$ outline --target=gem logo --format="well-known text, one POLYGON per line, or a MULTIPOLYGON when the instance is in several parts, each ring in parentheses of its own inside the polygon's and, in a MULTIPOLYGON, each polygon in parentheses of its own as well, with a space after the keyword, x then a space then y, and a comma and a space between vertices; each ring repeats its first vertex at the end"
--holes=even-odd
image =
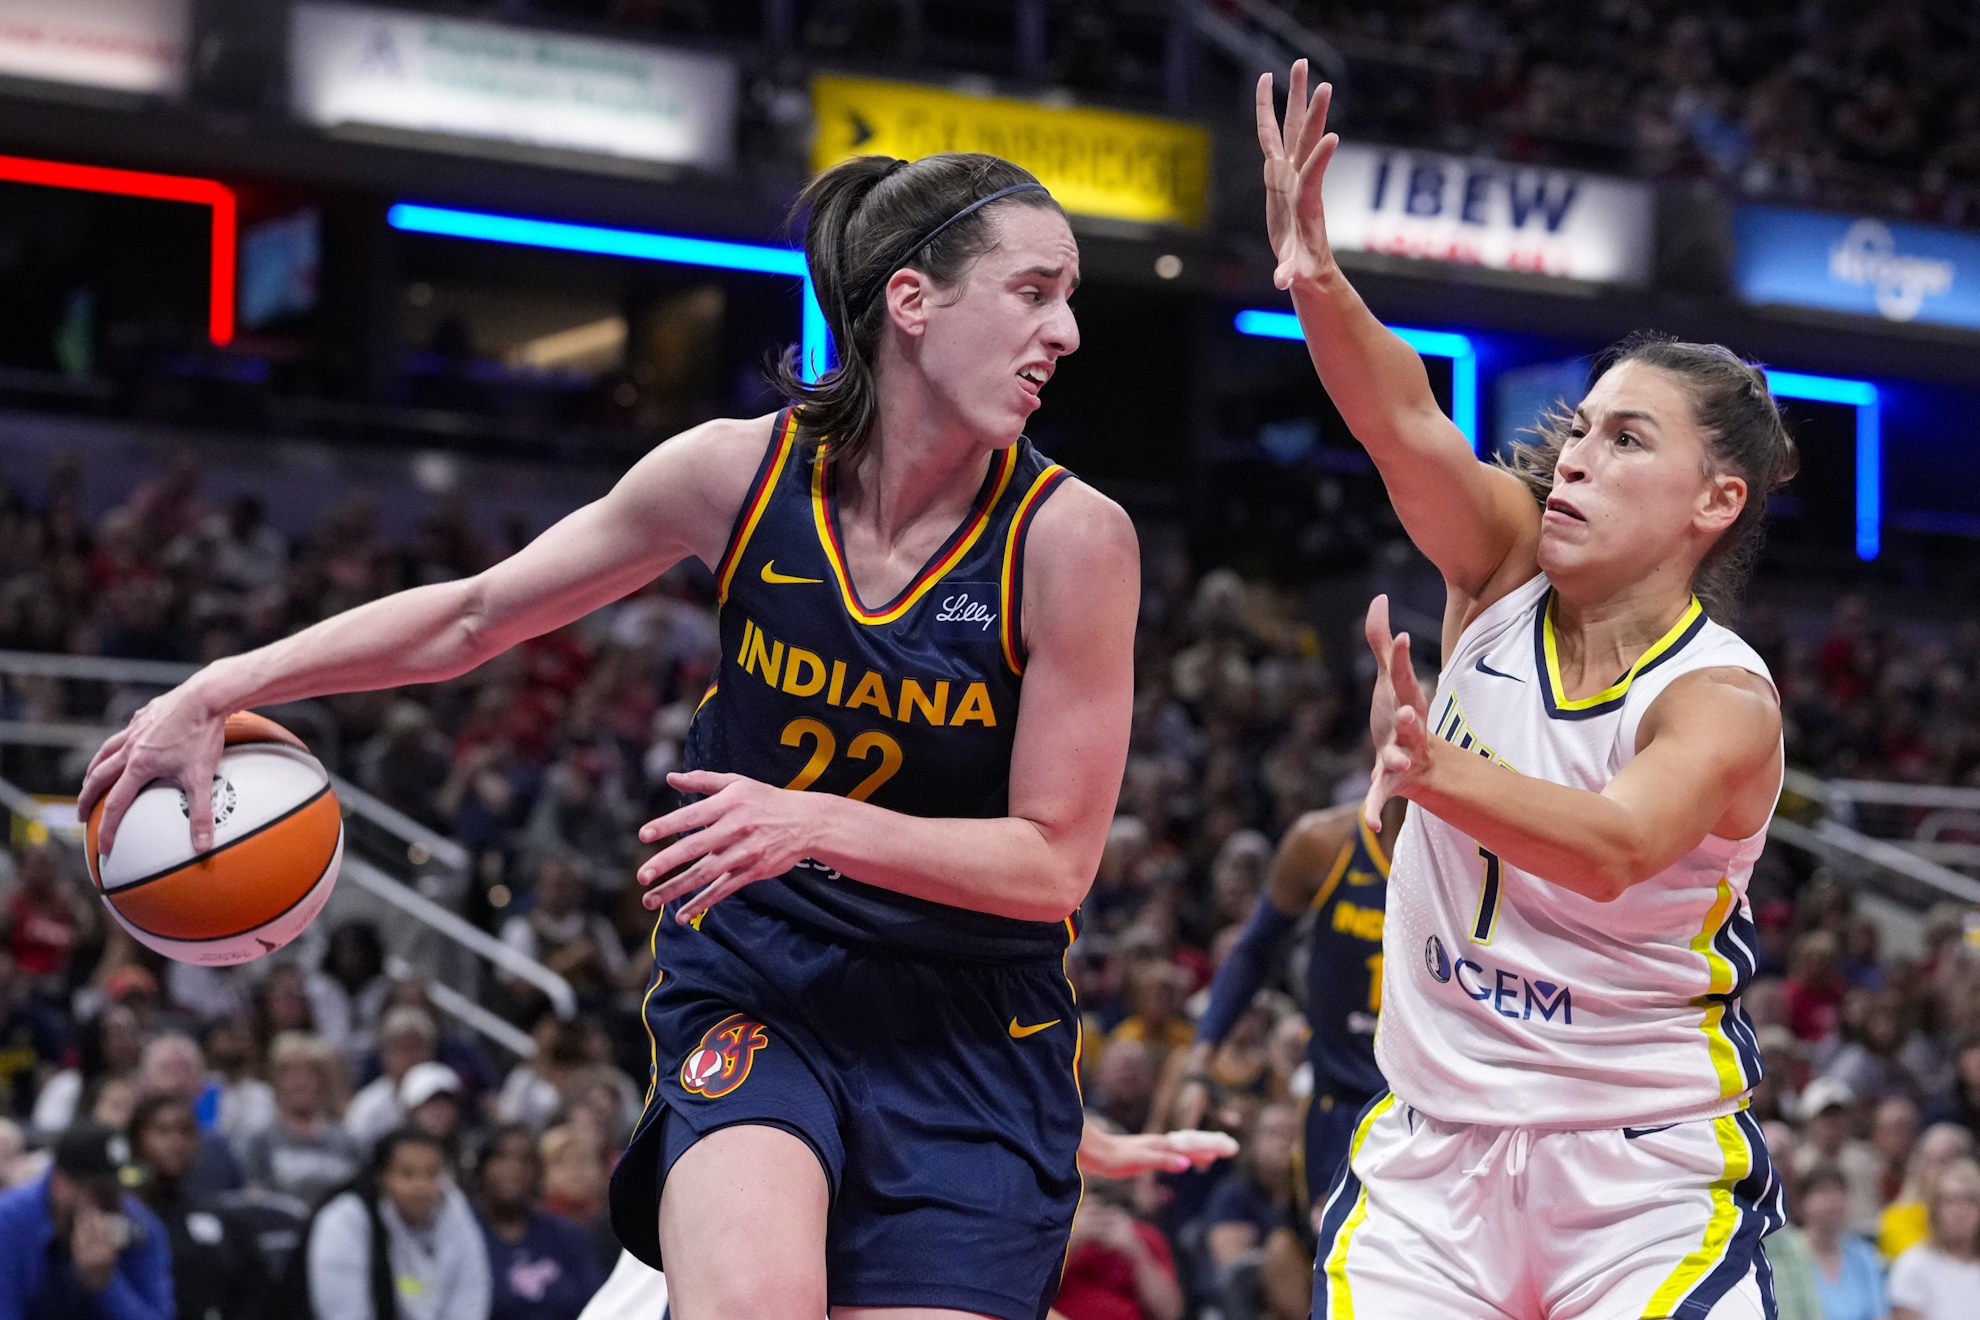
POLYGON ((710 1100, 731 1094, 746 1081, 752 1067, 755 1053, 769 1044, 767 1033, 762 1025, 740 1014, 732 1014, 709 1029, 682 1062, 679 1081, 685 1091, 710 1100))
POLYGON ((1447 953, 1439 938, 1433 934, 1426 940, 1424 955, 1427 970, 1439 983, 1446 983, 1450 980, 1452 969, 1447 953))

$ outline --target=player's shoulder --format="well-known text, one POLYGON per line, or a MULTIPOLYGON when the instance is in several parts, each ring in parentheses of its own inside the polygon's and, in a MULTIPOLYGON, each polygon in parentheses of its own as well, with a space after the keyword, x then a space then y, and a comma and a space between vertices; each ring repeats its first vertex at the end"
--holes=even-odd
POLYGON ((696 497, 717 506, 727 503, 739 504, 775 438, 777 414, 747 419, 720 418, 707 421, 665 439, 648 452, 627 475, 627 484, 636 492, 644 488, 692 491, 696 497))
MULTIPOLYGON (((1080 479, 1069 475, 1037 510, 1031 529, 1029 546, 1053 558, 1062 555, 1116 557, 1124 553, 1138 557, 1138 538, 1131 518, 1120 504, 1080 479)), ((1031 571, 1032 561, 1027 562, 1027 572, 1031 571)))

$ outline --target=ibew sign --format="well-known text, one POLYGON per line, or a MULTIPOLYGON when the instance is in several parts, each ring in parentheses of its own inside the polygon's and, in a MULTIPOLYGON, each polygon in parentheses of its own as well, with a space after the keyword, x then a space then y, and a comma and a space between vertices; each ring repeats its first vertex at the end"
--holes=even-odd
POLYGON ((1736 212, 1734 282, 1741 297, 1749 303, 1794 305, 1906 321, 1980 328, 1980 236, 1901 222, 1746 205, 1736 212))
POLYGON ((1603 283, 1643 284, 1651 274, 1654 198, 1648 185, 1591 174, 1390 148, 1343 145, 1329 168, 1323 187, 1329 238, 1337 250, 1375 253, 1603 283))

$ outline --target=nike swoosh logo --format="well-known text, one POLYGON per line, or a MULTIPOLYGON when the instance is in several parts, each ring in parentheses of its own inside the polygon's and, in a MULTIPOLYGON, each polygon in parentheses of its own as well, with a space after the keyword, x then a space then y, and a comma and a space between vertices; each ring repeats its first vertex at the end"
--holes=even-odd
POLYGON ((765 562, 760 574, 761 580, 767 584, 815 584, 822 583, 822 579, 800 577, 787 575, 776 572, 774 568, 774 560, 765 562))
POLYGON ((1008 1030, 1011 1037, 1015 1039, 1022 1039, 1059 1024, 1062 1019, 1057 1019, 1031 1026, 1020 1026, 1017 1020, 1014 1016, 1010 1021, 1008 1030))
POLYGON ((1496 670, 1487 665, 1481 656, 1476 662, 1475 667, 1479 672, 1489 675, 1523 683, 1524 679, 1518 676, 1496 670))

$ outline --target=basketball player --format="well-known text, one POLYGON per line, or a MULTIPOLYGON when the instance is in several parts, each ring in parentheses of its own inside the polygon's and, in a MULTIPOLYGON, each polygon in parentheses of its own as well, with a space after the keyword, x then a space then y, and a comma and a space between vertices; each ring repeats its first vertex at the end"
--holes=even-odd
POLYGON ((1179 1102, 1183 1123, 1195 1123, 1215 1080, 1210 1071, 1214 1053, 1275 969, 1303 913, 1314 913, 1307 941, 1305 1016, 1310 1030, 1307 1054, 1315 1082, 1307 1110, 1302 1161, 1308 1206, 1320 1206, 1342 1160, 1362 1109, 1386 1087, 1374 1056, 1375 1033, 1382 1002, 1383 934, 1391 849, 1402 828, 1406 799, 1393 797, 1384 807, 1379 831, 1367 826, 1359 803, 1305 814, 1289 829, 1276 854, 1266 888, 1240 938, 1218 968, 1187 1064, 1189 1078, 1179 1102))
POLYGON ((1783 778, 1779 701, 1760 657, 1707 613, 1729 603, 1755 547, 1767 491, 1791 474, 1795 455, 1761 371, 1722 348, 1634 337, 1614 351, 1578 408, 1549 417, 1510 468, 1483 464, 1437 407, 1418 356, 1377 322, 1344 278, 1326 241, 1321 182, 1337 138, 1325 132, 1328 87, 1307 102, 1305 68, 1295 66, 1283 134, 1273 115, 1269 74, 1256 92, 1279 286, 1290 291, 1322 382, 1380 471, 1404 528, 1447 581, 1441 680, 1426 700, 1378 597, 1366 625, 1380 668, 1372 724, 1378 759, 1366 817, 1395 794, 1413 802, 1394 855, 1377 1060, 1392 1090, 1367 1108, 1323 1215, 1314 1309, 1319 1316, 1451 1316, 1557 1320, 1772 1316, 1771 1283, 1759 1238, 1782 1222, 1779 1187, 1746 1101, 1761 1064, 1738 997, 1753 969, 1753 930, 1743 895, 1783 778))
POLYGON ((1040 456, 1021 434, 1059 360, 1080 342, 1068 300, 1079 279, 1079 251, 1061 210, 1027 172, 991 156, 951 154, 910 163, 868 156, 824 172, 802 194, 808 265, 841 359, 815 386, 780 371, 793 406, 771 418, 706 423, 656 448, 607 495, 477 578, 401 592, 204 671, 140 712, 93 763, 83 796, 108 795, 106 834, 143 783, 168 778, 188 787, 196 845, 208 840, 207 785, 226 711, 324 693, 441 680, 625 595, 691 554, 715 572, 723 657, 670 782, 692 802, 641 829, 646 842, 678 836, 640 870, 656 921, 654 978, 644 1000, 653 1071, 646 1108, 613 1182, 613 1218, 625 1247, 666 1273, 680 1320, 833 1315, 1041 1317, 1054 1293, 1079 1192, 1078 1013, 1061 965, 1114 808, 1129 735, 1139 559, 1132 525, 1118 507, 1040 456))

